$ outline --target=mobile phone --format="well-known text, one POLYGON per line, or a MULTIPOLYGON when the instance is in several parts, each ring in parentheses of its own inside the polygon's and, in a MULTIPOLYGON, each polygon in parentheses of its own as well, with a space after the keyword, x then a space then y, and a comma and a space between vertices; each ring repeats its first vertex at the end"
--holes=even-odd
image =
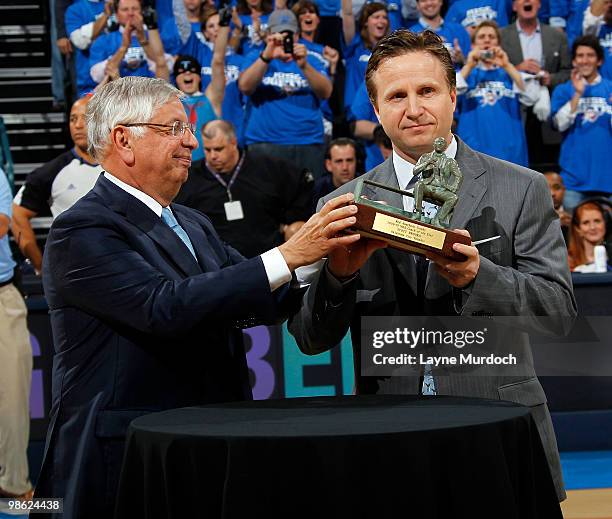
POLYGON ((285 31, 287 32, 283 32, 283 51, 287 54, 293 54, 293 47, 294 39, 293 37, 294 35, 292 31, 285 31))

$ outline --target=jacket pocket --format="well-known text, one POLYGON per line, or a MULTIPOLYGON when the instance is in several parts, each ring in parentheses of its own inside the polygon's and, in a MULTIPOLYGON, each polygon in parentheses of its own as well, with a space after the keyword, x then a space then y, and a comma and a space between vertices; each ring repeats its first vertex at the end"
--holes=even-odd
POLYGON ((526 380, 501 386, 498 389, 500 399, 531 407, 546 403, 547 399, 543 389, 538 379, 536 378, 526 380))

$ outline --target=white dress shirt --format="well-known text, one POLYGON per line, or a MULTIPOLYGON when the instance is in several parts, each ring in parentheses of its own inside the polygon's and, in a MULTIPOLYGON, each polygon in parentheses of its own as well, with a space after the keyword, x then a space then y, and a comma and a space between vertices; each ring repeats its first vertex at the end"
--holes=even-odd
MULTIPOLYGON (((571 100, 565 103, 557 112, 554 116, 553 119, 558 130, 561 132, 565 131, 572 126, 578 113, 578 109, 574 112, 571 111, 571 100)), ((599 73, 596 78, 588 85, 592 86, 600 83, 602 79, 599 73)))
MULTIPOLYGON (((413 172, 415 165, 400 157, 394 149, 392 155, 393 164, 395 171, 399 187, 404 190, 414 176, 413 172)), ((428 217, 433 217, 437 212, 438 206, 425 201, 423 203, 423 214, 428 217)), ((451 141, 444 153, 449 158, 455 158, 457 151, 457 142, 453 135, 451 141)), ((403 195, 403 204, 404 210, 413 212, 414 208, 414 198, 403 195)), ((414 186, 406 191, 413 192, 414 186)))
MULTIPOLYGON (((278 288, 291 280, 291 273, 281 253, 277 247, 262 254, 261 257, 269 283, 272 292, 278 288)), ((145 193, 113 176, 113 175, 105 171, 104 175, 107 179, 126 192, 136 198, 144 204, 160 218, 162 213, 162 205, 145 193)))
POLYGON ((516 25, 522 52, 524 60, 531 59, 535 60, 540 66, 544 66, 541 32, 540 24, 538 23, 535 31, 531 34, 528 34, 522 29, 518 19, 516 25))

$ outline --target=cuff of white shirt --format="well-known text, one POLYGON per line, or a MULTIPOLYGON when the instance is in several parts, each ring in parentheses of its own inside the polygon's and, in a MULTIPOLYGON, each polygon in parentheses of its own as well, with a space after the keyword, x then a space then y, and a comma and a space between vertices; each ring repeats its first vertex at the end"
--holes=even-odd
POLYGON ((566 21, 564 18, 560 17, 550 17, 549 21, 549 25, 553 27, 559 28, 565 28, 566 26, 566 21))
POLYGON ((108 59, 103 61, 95 64, 90 68, 90 74, 92 78, 96 83, 100 83, 104 79, 105 75, 105 70, 108 59))
POLYGON ((604 21, 604 14, 597 16, 593 15, 589 6, 589 8, 585 10, 584 15, 583 22, 582 26, 583 34, 589 34, 596 35, 601 25, 604 21))
POLYGON ((562 132, 568 129, 574 122, 577 115, 577 111, 573 113, 571 111, 571 103, 572 102, 568 101, 558 110, 554 117, 554 120, 558 130, 562 132))
POLYGON ((458 95, 464 94, 468 89, 468 85, 465 79, 460 72, 455 72, 456 78, 456 90, 458 95))
POLYGON ((273 292, 283 285, 289 282, 292 278, 291 273, 282 254, 277 247, 261 254, 261 256, 269 283, 271 292, 273 292))
POLYGON ((73 31, 70 35, 70 39, 73 44, 78 48, 82 50, 86 49, 90 46, 92 42, 93 30, 94 22, 90 22, 73 31))

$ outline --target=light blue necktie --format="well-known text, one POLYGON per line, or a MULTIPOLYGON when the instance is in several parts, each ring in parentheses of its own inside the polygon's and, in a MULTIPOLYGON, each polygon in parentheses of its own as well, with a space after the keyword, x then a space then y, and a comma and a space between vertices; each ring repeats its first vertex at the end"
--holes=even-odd
POLYGON ((431 364, 426 364, 424 367, 424 374, 423 379, 422 392, 421 390, 422 395, 436 395, 437 391, 434 378, 432 374, 432 369, 431 364))
MULTIPOLYGON (((436 395, 437 391, 434 377, 433 377, 431 364, 424 365, 423 381, 421 391, 421 395, 436 395)), ((421 174, 414 176, 407 185, 405 189, 408 190, 413 188, 417 181, 421 179, 421 174)), ((425 262, 428 261, 422 258, 414 258, 417 263, 420 261, 425 262)), ((428 268, 424 268, 422 275, 426 275, 427 269, 428 268)), ((417 269, 418 271, 418 264, 417 269)))
POLYGON ((196 254, 192 244, 185 230, 181 227, 170 209, 167 207, 162 209, 162 213, 161 217, 163 222, 167 224, 172 230, 181 240, 187 247, 197 262, 196 254))

